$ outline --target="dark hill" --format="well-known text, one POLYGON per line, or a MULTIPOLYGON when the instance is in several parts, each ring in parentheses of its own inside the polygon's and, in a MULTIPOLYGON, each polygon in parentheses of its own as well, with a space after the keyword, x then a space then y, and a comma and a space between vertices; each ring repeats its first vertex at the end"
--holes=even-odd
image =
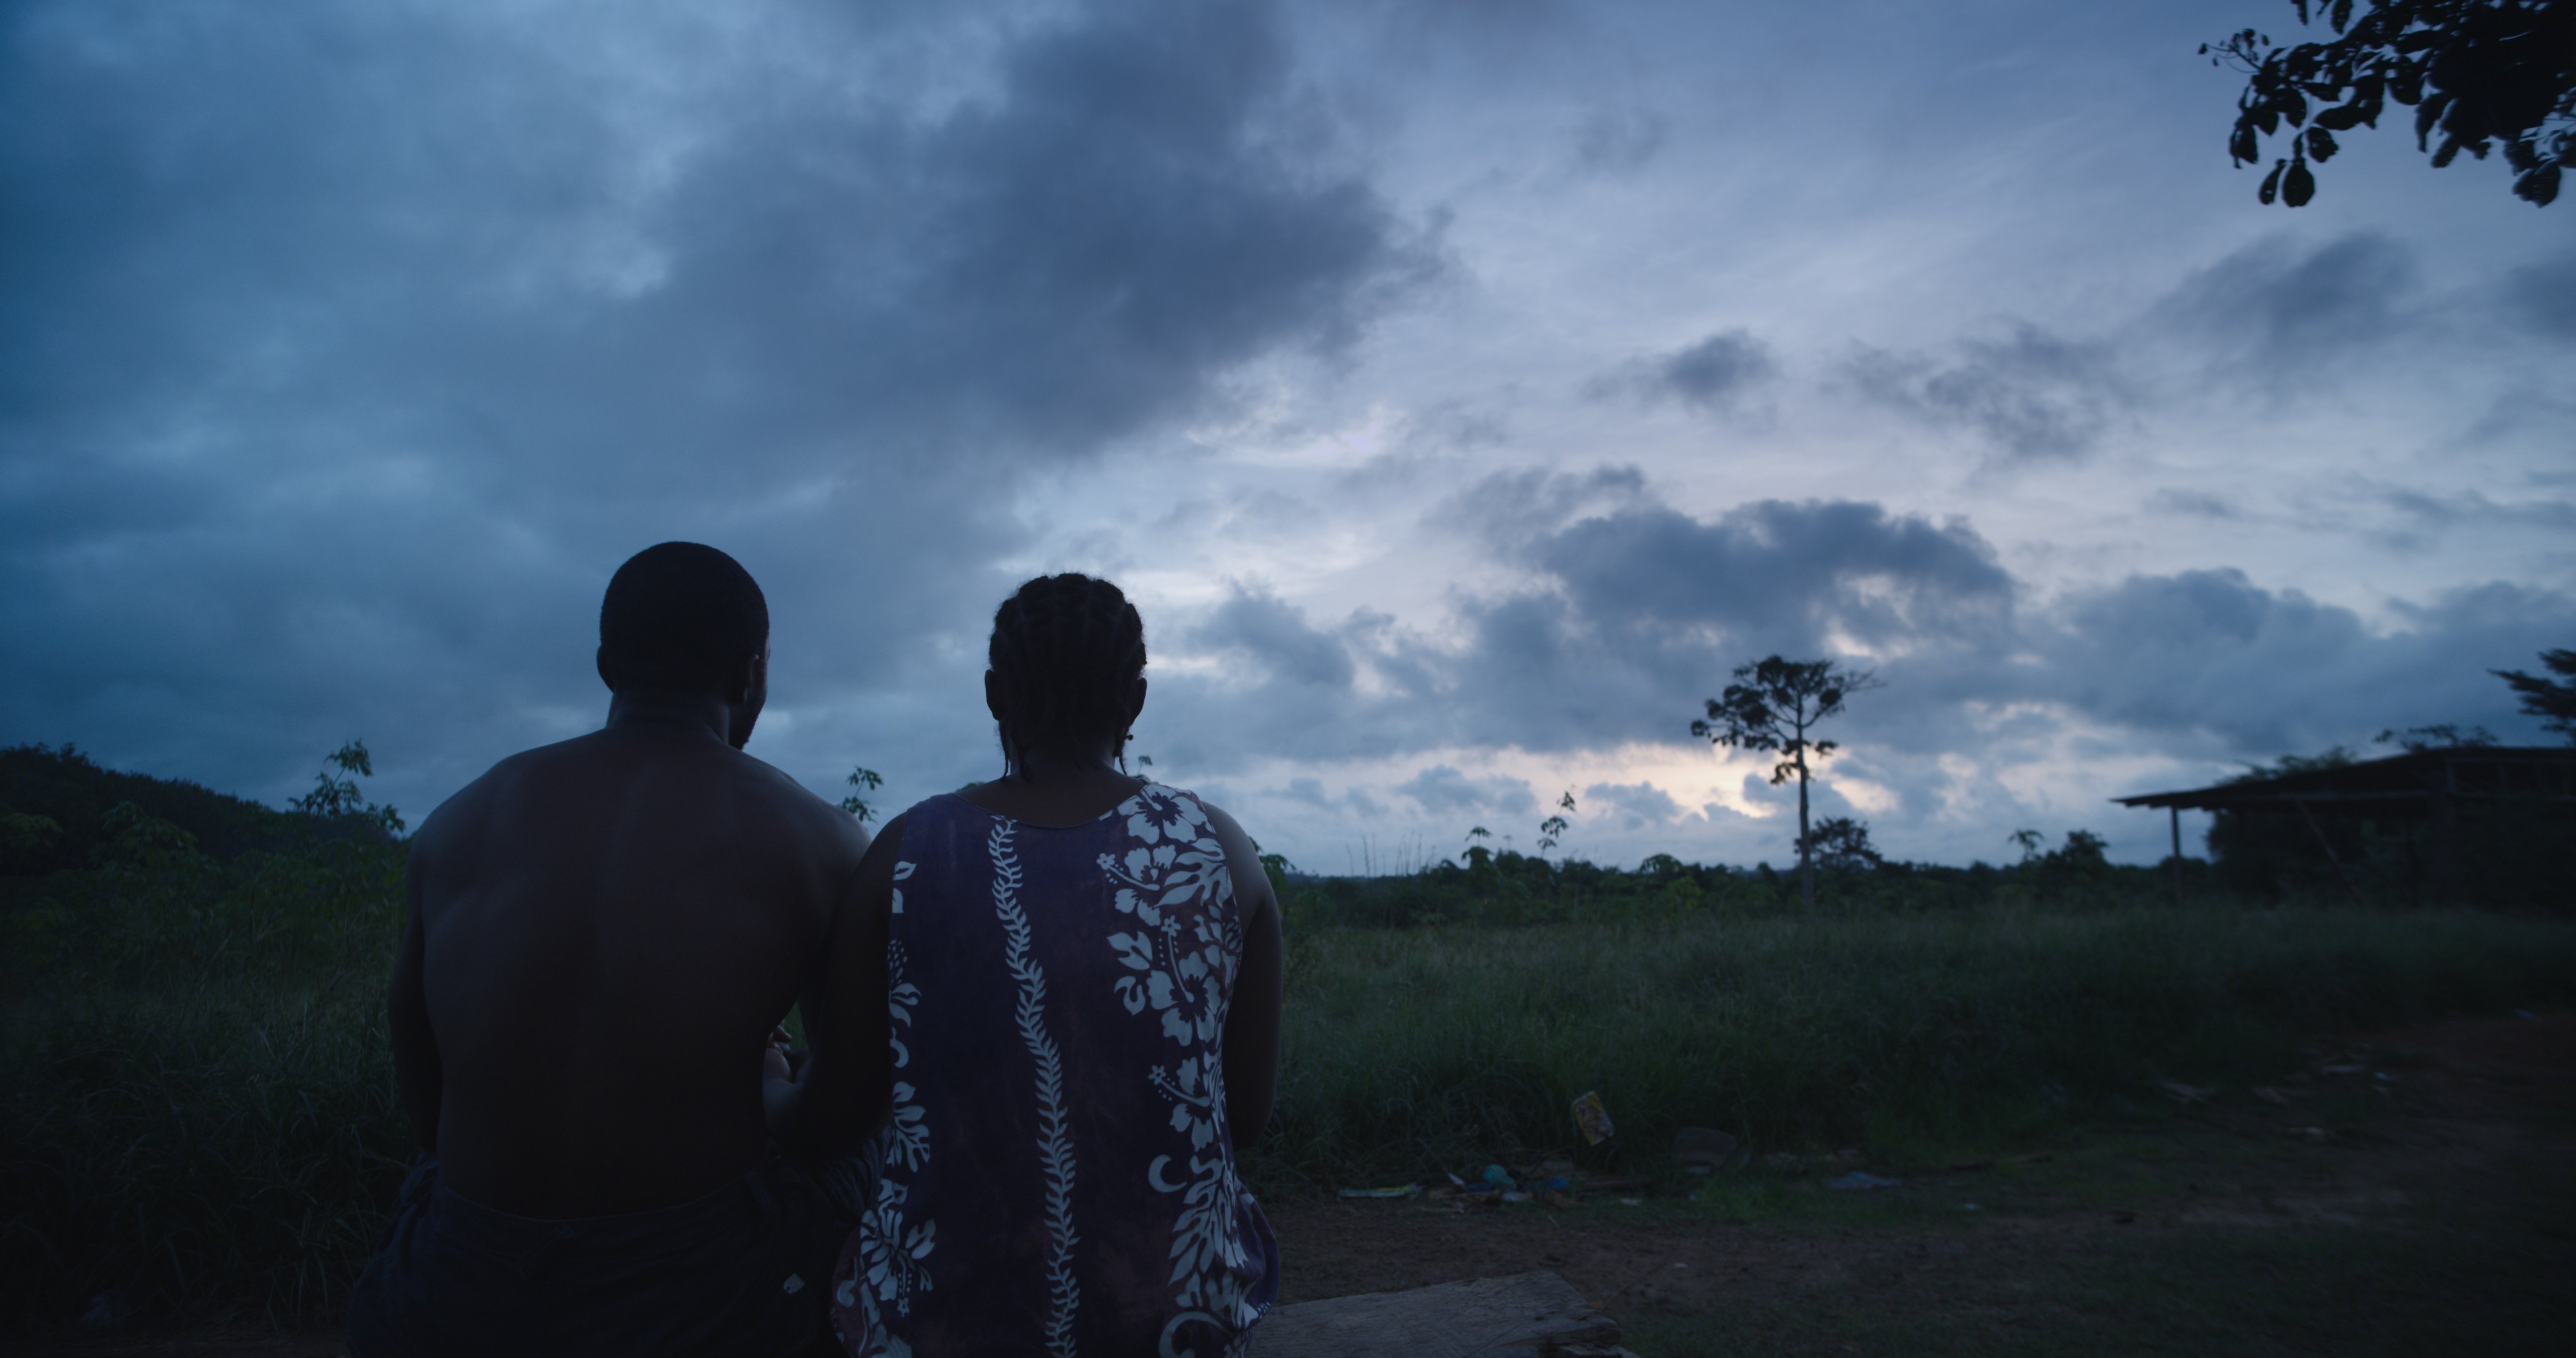
POLYGON ((0 875, 28 875, 91 865, 93 851, 104 838, 101 817, 121 803, 131 802, 149 814, 187 830, 210 856, 228 859, 250 850, 285 848, 319 834, 330 837, 353 832, 352 828, 297 813, 277 810, 189 782, 105 769, 71 746, 25 745, 0 749, 0 813, 8 822, 6 839, 0 839, 0 875), (54 823, 53 832, 27 822, 26 817, 42 817, 54 823))

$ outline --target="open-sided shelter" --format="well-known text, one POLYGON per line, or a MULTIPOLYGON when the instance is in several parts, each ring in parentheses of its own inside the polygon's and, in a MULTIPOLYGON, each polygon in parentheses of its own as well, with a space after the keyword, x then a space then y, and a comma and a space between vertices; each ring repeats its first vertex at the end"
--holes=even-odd
POLYGON ((2352 898, 2361 898, 2358 883, 2320 824, 2321 818, 2366 817, 2379 822, 2427 822, 2429 880, 2436 899, 2446 904, 2460 900, 2459 844, 2462 807, 2510 801, 2564 804, 2576 810, 2576 747, 2457 746, 2413 751, 2387 758, 2318 767, 2184 791, 2151 793, 2114 798, 2122 806, 2168 808, 2172 826, 2177 899, 2182 891, 2180 810, 2266 812, 2295 816, 2306 824, 2352 898))

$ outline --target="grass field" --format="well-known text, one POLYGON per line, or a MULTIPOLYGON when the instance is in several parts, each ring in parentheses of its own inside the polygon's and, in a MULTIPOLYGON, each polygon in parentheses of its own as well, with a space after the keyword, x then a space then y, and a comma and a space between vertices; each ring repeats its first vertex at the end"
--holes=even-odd
POLYGON ((2269 1082, 2302 1064, 2301 1047, 2323 1032, 2558 1004, 2576 995, 2576 924, 2465 913, 2129 908, 2089 911, 1989 908, 1955 913, 1544 926, 1513 929, 1324 930, 1293 939, 1281 1113, 1255 1169, 1273 1185, 1427 1176, 1543 1149, 1650 1170, 1678 1126, 1718 1127, 1765 1151, 1851 1146, 1924 1157, 2005 1148, 2076 1118, 2106 1118, 2157 1100, 2156 1079, 2240 1085, 2269 1082), (1599 1091, 1621 1131, 1608 1147, 1583 1147, 1568 1107, 1584 1091, 1599 1091))
MULTIPOLYGON (((1669 873, 1620 888, 1651 903, 1580 922, 1356 927, 1293 910, 1285 1081, 1279 1121, 1247 1163, 1259 1189, 1273 1196, 1577 1148, 1568 1100, 1598 1089, 1621 1128, 1608 1147, 1576 1150, 1586 1163, 1659 1173, 1672 1129, 1693 1124, 1732 1130, 1761 1152, 1860 1145, 1877 1158, 1931 1157, 2045 1140, 2073 1119, 2115 1117, 2166 1078, 2241 1086, 2293 1068, 2316 1033, 2576 1000, 2576 923, 2483 915, 2153 907, 2143 889, 2037 892, 2005 873, 1983 903, 1949 898, 1941 910, 1843 908, 1811 919, 1679 898, 1669 873)), ((125 825, 98 869, 61 875, 0 919, 7 991, 0 1050, 0 1268, 8 1325, 51 1324, 83 1313, 223 1314, 293 1326, 330 1316, 375 1240, 412 1147, 392 1097, 380 999, 397 929, 400 846, 347 840, 215 861, 148 819, 125 825)))

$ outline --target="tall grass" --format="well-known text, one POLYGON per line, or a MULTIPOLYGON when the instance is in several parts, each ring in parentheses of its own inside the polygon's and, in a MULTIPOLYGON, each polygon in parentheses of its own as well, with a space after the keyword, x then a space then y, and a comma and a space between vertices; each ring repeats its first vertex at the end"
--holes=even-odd
POLYGON ((1512 929, 1325 930, 1292 940, 1280 1117, 1258 1169, 1273 1186, 1361 1174, 1415 1176, 1507 1154, 1576 1148, 1569 1102, 1587 1089, 1601 1092, 1621 1131, 1594 1161, 1649 1165, 1681 1125, 1728 1129, 1761 1150, 1864 1143, 1887 1156, 1928 1155, 2034 1136, 2070 1117, 2123 1115, 2156 1076, 2256 1083, 2293 1069, 2302 1043, 2328 1032, 2576 999, 2576 924, 2485 915, 2129 908, 2069 914, 1996 907, 1954 914, 1715 920, 1512 929))
POLYGON ((381 1006, 399 923, 401 847, 353 840, 212 861, 166 822, 129 819, 97 870, 57 876, 46 901, 5 919, 8 993, 0 1053, 0 1324, 55 1320, 85 1312, 232 1311, 284 1325, 335 1311, 380 1234, 413 1147, 394 1099, 381 1006))
MULTIPOLYGON (((1249 1161, 1265 1190, 1421 1173, 1575 1141, 1567 1105, 1598 1089, 1621 1133, 1596 1163, 1649 1164, 1679 1125, 1720 1126, 1761 1149, 1861 1142, 1897 1155, 2041 1134, 2066 1117, 2111 1110, 2155 1074, 2203 1082, 2270 1075, 2312 1034, 2576 999, 2576 924, 2456 914, 2079 907, 2069 891, 2050 909, 1993 873, 1941 886, 1937 904, 1781 915, 1762 874, 1657 873, 1328 925, 1311 902, 1292 908, 1286 1067, 1279 1121, 1249 1161), (1607 922, 1505 923, 1580 908, 1607 922), (2003 883, 1983 905, 1961 895, 1976 879, 2003 883)), ((41 903, 0 913, 0 1325, 79 1315, 96 1298, 141 1312, 229 1311, 279 1324, 329 1316, 379 1237, 413 1147, 394 1099, 381 996, 399 930, 401 846, 361 838, 214 861, 165 823, 128 817, 99 867, 56 876, 41 903)))

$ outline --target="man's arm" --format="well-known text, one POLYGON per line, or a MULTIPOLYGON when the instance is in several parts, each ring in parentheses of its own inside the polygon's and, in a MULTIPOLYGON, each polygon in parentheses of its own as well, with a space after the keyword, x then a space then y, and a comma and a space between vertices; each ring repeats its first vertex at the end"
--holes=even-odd
POLYGON ((1225 849, 1244 928, 1243 953, 1224 1034, 1223 1060, 1229 1128, 1237 1150, 1256 1142, 1268 1125, 1276 1097, 1283 1002, 1284 964, 1279 904, 1252 840, 1229 815, 1209 805, 1211 823, 1225 849))
POLYGON ((895 862, 901 850, 903 819, 898 815, 870 845, 837 902, 818 966, 799 1000, 809 1051, 790 1079, 764 1079, 765 1110, 771 1137, 791 1154, 811 1159, 848 1154, 885 1119, 893 1102, 887 983, 887 953, 895 862))
POLYGON ((407 920, 389 991, 389 1022, 399 1102, 412 1125, 421 1150, 436 1154, 439 1115, 443 1096, 443 1072, 426 1005, 424 978, 425 934, 422 907, 421 847, 416 837, 406 876, 407 920))

